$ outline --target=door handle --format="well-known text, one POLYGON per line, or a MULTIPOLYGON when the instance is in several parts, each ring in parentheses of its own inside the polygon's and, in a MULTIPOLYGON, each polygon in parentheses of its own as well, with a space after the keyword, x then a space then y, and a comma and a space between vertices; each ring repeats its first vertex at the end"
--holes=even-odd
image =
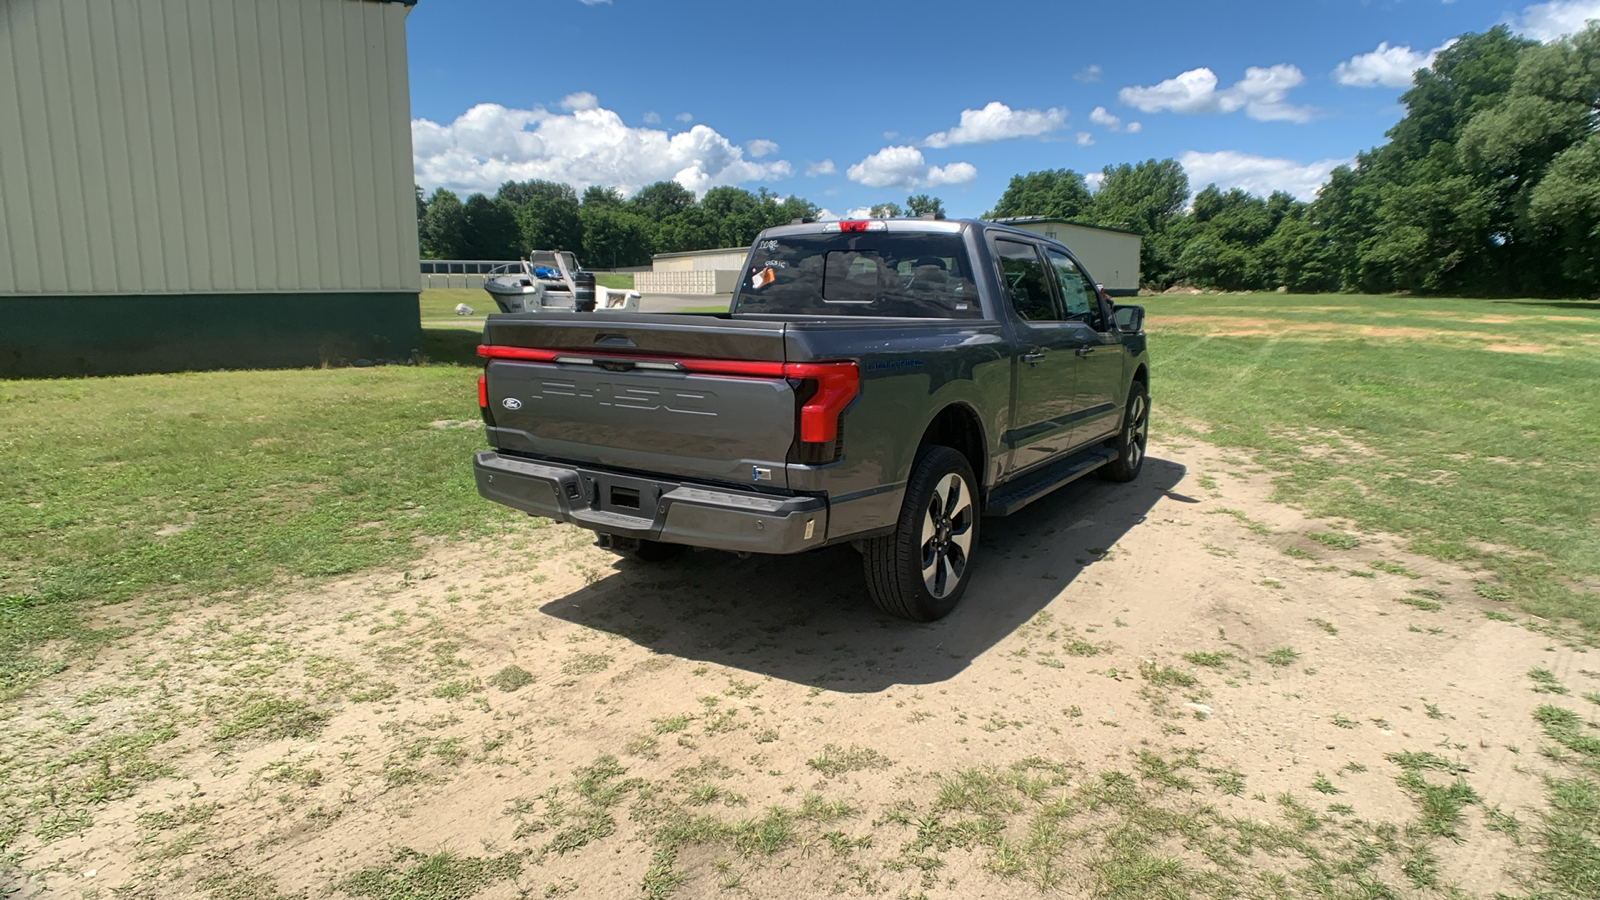
POLYGON ((1087 357, 1093 353, 1095 349, 1094 347, 1080 347, 1075 350, 1075 355, 1080 358, 1087 357))
POLYGON ((1023 361, 1032 365, 1037 365, 1045 356, 1045 350, 1035 350, 1022 354, 1021 358, 1023 361))

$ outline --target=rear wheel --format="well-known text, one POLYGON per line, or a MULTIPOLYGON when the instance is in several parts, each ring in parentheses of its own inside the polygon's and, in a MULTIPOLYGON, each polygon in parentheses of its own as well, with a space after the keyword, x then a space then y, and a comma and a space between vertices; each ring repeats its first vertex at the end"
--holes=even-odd
POLYGON ((1117 436, 1108 441, 1107 445, 1118 452, 1119 456, 1115 462, 1103 466, 1099 471, 1102 477, 1112 482, 1129 482, 1136 479, 1144 463, 1149 426, 1149 402, 1147 388, 1142 381, 1133 381, 1130 386, 1128 403, 1122 427, 1117 436))
POLYGON ((981 515, 974 486, 977 481, 965 456, 946 446, 923 447, 914 463, 895 533, 863 542, 861 548, 869 590, 876 605, 885 612, 916 621, 932 621, 947 615, 956 605, 968 585, 981 515))

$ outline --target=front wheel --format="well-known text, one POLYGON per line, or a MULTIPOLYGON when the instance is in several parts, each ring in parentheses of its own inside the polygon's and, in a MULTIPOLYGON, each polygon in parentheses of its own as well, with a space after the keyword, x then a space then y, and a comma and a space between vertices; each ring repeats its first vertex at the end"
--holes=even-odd
POLYGON ((1108 441, 1106 445, 1118 452, 1118 459, 1098 470, 1104 479, 1115 482, 1129 482, 1137 479, 1145 458, 1149 427, 1149 403, 1147 387, 1140 381, 1133 381, 1130 386, 1128 402, 1122 427, 1117 436, 1108 441))
POLYGON ((869 589, 875 604, 886 613, 917 621, 931 621, 944 617, 954 608, 968 585, 981 516, 972 469, 964 456, 950 447, 934 446, 922 448, 913 466, 895 533, 867 540, 860 545, 869 589))

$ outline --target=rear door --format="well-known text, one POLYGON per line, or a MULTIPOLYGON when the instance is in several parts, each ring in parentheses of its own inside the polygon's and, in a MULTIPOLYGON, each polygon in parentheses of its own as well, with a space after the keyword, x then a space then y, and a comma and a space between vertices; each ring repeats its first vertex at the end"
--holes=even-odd
POLYGON ((632 315, 625 322, 607 316, 545 314, 522 317, 491 317, 484 333, 491 446, 551 459, 686 478, 757 486, 786 487, 785 459, 795 434, 796 410, 794 387, 782 376, 784 325, 778 322, 672 321, 673 317, 632 315))
POLYGON ((1025 240, 996 237, 993 246, 1016 335, 1016 354, 1012 426, 1003 437, 1010 450, 1009 475, 1059 457, 1070 445, 1074 407, 1077 360, 1073 351, 1083 342, 1075 323, 1065 321, 1055 296, 1049 269, 1039 246, 1025 240))
POLYGON ((1075 446, 1086 444, 1104 437, 1117 429, 1120 411, 1116 402, 1125 366, 1125 349, 1100 303, 1098 290, 1081 267, 1070 257, 1053 248, 1045 248, 1058 284, 1064 315, 1074 326, 1076 342, 1074 346, 1076 396, 1074 406, 1075 418, 1071 440, 1075 446))

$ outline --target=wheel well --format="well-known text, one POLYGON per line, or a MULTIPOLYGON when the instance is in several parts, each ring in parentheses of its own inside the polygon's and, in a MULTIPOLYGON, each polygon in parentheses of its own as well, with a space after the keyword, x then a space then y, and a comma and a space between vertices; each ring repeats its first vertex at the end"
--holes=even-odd
POLYGON ((982 427, 977 415, 968 407, 960 405, 950 405, 941 410, 925 431, 921 440, 921 445, 938 445, 950 447, 965 456, 980 484, 986 480, 985 469, 987 454, 982 427))
POLYGON ((1149 388, 1149 375, 1147 367, 1141 364, 1136 370, 1133 376, 1132 380, 1141 382, 1145 384, 1147 389, 1149 388))

